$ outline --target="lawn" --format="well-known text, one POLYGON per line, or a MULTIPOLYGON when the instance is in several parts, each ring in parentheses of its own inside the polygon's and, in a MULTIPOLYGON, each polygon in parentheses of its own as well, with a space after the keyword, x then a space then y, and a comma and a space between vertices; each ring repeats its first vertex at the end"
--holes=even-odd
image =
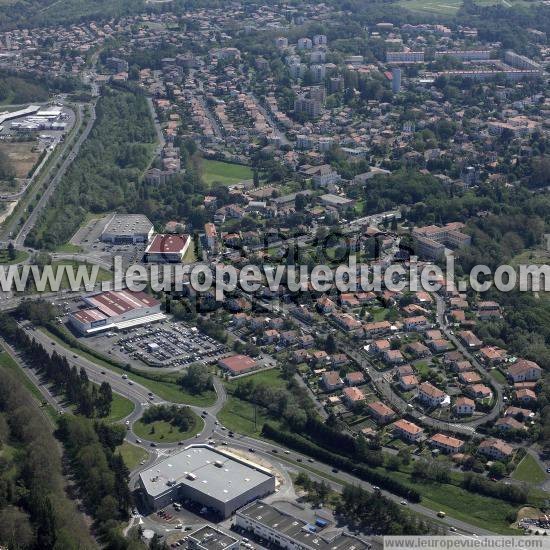
MULTIPOLYGON (((443 15, 454 15, 461 7, 463 3, 462 0, 399 0, 398 5, 412 11, 443 15)), ((499 4, 508 7, 528 6, 534 4, 521 0, 476 0, 476 4, 486 6, 495 5, 499 4)))
POLYGON ((232 185, 244 180, 249 180, 253 178, 253 173, 251 169, 246 166, 213 160, 203 159, 202 163, 203 171, 203 180, 209 185, 216 183, 220 183, 226 185, 232 185))
POLYGON ((269 421, 273 423, 274 419, 269 417, 263 408, 257 407, 255 423, 254 405, 248 402, 235 397, 229 397, 225 405, 218 415, 218 419, 222 425, 235 432, 253 437, 259 437, 265 422, 269 421))
POLYGON ((83 249, 79 246, 75 245, 71 243, 66 243, 56 247, 55 251, 61 253, 78 253, 82 252, 83 249))
POLYGON ((20 263, 26 260, 29 256, 28 252, 18 250, 16 251, 15 258, 12 260, 9 259, 7 249, 2 249, 4 250, 0 250, 0 265, 10 265, 20 263))
POLYGON ((41 330, 54 340, 64 347, 72 351, 94 363, 102 367, 121 374, 127 374, 129 379, 142 385, 159 396, 164 400, 176 403, 193 405, 198 406, 210 406, 214 404, 216 399, 216 395, 214 391, 205 392, 202 394, 192 394, 182 389, 174 376, 170 378, 167 376, 159 380, 154 380, 143 375, 128 372, 110 363, 107 359, 103 360, 96 357, 90 353, 81 350, 69 344, 46 329, 41 328, 41 330))
POLYGON ((525 456, 518 465, 512 475, 513 479, 520 481, 538 484, 544 482, 547 476, 538 463, 530 454, 526 454, 525 456))
POLYGON ((204 424, 201 418, 195 415, 195 419, 194 424, 186 431, 182 431, 178 428, 165 421, 157 421, 146 424, 140 420, 134 423, 133 430, 138 437, 151 441, 167 443, 172 443, 191 438, 202 431, 204 424))
MULTIPOLYGON (((501 500, 469 492, 453 484, 423 483, 416 483, 412 482, 409 474, 402 471, 391 471, 391 477, 417 490, 422 496, 422 505, 435 511, 443 511, 449 516, 488 530, 502 534, 520 534, 517 530, 511 529, 506 519, 508 515, 516 512, 516 507, 501 500)), ((381 473, 388 474, 386 470, 378 468, 381 473)))
MULTIPOLYGON (((265 409, 259 406, 255 408, 254 404, 231 395, 232 392, 239 383, 239 379, 225 383, 229 396, 225 405, 218 415, 219 421, 230 430, 240 433, 255 437, 259 437, 264 423, 268 421, 272 423, 277 419, 270 417, 265 409)), ((257 383, 262 382, 272 388, 286 388, 287 382, 282 378, 280 370, 275 368, 259 372, 246 377, 243 381, 251 380, 257 383)))
POLYGON ((119 421, 123 419, 132 413, 134 409, 134 405, 131 401, 120 395, 113 392, 113 401, 112 401, 110 414, 104 418, 105 421, 110 422, 115 422, 119 421))
POLYGON ((127 467, 130 471, 134 470, 139 465, 141 461, 146 460, 148 456, 148 454, 144 449, 137 446, 129 443, 125 441, 123 444, 116 449, 117 451, 122 457, 127 467))

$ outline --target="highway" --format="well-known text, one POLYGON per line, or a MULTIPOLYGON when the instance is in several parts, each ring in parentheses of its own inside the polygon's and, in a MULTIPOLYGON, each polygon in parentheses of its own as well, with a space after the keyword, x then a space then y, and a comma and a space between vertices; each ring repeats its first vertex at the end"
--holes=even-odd
MULTIPOLYGON (((16 248, 21 248, 24 244, 26 238, 34 226, 39 216, 49 200, 67 169, 76 157, 82 145, 87 138, 95 122, 96 117, 94 104, 90 104, 91 115, 82 134, 80 134, 71 149, 70 153, 66 156, 61 165, 40 198, 38 202, 13 241, 16 248)), ((84 116, 82 105, 79 104, 79 118, 82 122, 84 116)), ((49 170, 55 169, 55 163, 49 170)), ((66 153, 64 148, 63 153, 66 153)))
MULTIPOLYGON (((199 416, 205 411, 203 428, 197 436, 187 441, 167 444, 155 443, 155 447, 151 449, 151 442, 141 439, 141 444, 153 454, 148 461, 131 475, 131 487, 135 488, 140 470, 148 468, 185 444, 204 443, 213 440, 218 444, 225 444, 230 447, 254 453, 288 474, 292 472, 304 472, 317 481, 325 480, 334 490, 341 490, 344 484, 354 484, 372 492, 373 486, 345 472, 335 471, 331 466, 311 459, 307 456, 274 444, 237 434, 230 436, 229 431, 222 426, 217 419, 217 415, 224 405, 227 398, 222 382, 215 377, 216 402, 208 407, 189 406, 199 416)), ((90 380, 98 384, 106 380, 111 386, 113 391, 133 402, 135 408, 132 413, 123 420, 130 422, 126 439, 135 445, 138 439, 132 431, 132 426, 141 416, 144 410, 152 404, 170 404, 139 383, 131 380, 134 376, 129 372, 125 380, 120 373, 104 368, 51 340, 49 336, 37 329, 31 328, 28 323, 23 323, 23 327, 27 334, 40 342, 49 353, 55 352, 66 357, 71 364, 84 368, 90 380)), ((407 503, 407 507, 449 529, 454 529, 460 534, 494 534, 487 530, 476 527, 451 517, 437 518, 435 511, 420 504, 407 503)), ((35 379, 31 378, 49 402, 60 409, 59 405, 48 397, 49 391, 35 379)), ((383 495, 400 504, 402 498, 382 490, 383 495)))

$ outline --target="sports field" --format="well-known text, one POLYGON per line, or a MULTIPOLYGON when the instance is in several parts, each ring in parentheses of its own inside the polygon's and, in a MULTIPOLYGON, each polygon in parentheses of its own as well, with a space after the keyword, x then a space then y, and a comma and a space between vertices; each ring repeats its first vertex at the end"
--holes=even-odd
POLYGON ((216 183, 227 185, 232 185, 244 180, 249 180, 253 178, 252 170, 246 166, 213 160, 204 159, 202 162, 203 172, 203 180, 209 185, 216 183))
MULTIPOLYGON (((461 7, 463 0, 400 0, 397 4, 412 11, 444 15, 454 15, 461 7)), ((476 0, 477 5, 495 5, 500 4, 506 7, 519 6, 527 6, 532 5, 537 2, 528 2, 524 0, 476 0)))

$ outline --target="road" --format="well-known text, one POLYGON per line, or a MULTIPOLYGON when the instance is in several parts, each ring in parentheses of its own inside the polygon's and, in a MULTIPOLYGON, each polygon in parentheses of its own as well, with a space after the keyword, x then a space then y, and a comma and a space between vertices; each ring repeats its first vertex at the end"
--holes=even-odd
MULTIPOLYGON (((79 135, 70 152, 65 158, 36 205, 14 240, 14 245, 18 248, 22 247, 27 236, 34 226, 39 216, 49 200, 67 169, 76 157, 82 145, 87 138, 92 128, 96 118, 95 109, 95 104, 90 104, 90 108, 91 112, 90 117, 83 132, 79 135)), ((79 103, 79 119, 83 121, 83 107, 79 103)), ((56 164, 53 164, 49 171, 56 170, 56 164)), ((64 154, 66 149, 61 152, 64 154)), ((47 178, 50 172, 47 173, 47 178)))
MULTIPOLYGON (((313 479, 327 481, 335 490, 341 490, 344 484, 353 484, 358 485, 369 491, 373 491, 372 485, 344 472, 334 472, 332 466, 311 459, 307 456, 274 444, 237 434, 231 437, 226 429, 217 422, 217 415, 224 405, 227 398, 223 383, 215 377, 214 381, 217 397, 216 403, 208 407, 190 407, 195 413, 200 414, 205 410, 204 426, 199 435, 181 444, 204 443, 212 439, 218 444, 223 444, 249 452, 249 450, 268 461, 287 473, 304 471, 313 479)), ((169 404, 140 383, 130 380, 133 374, 128 374, 129 379, 123 379, 121 374, 102 367, 87 359, 52 341, 49 336, 39 330, 30 328, 26 322, 23 327, 27 334, 40 342, 49 353, 57 352, 78 368, 84 368, 90 380, 98 384, 105 381, 110 384, 114 392, 132 401, 135 407, 132 413, 124 419, 130 424, 126 439, 135 445, 137 438, 130 428, 141 416, 146 408, 152 404, 169 404)), ((436 512, 420 504, 408 504, 409 508, 431 520, 464 533, 493 534, 487 530, 481 529, 450 517, 442 519, 436 517, 436 512)), ((150 449, 150 442, 141 440, 154 455, 131 476, 131 488, 135 487, 139 473, 177 450, 182 445, 178 443, 163 444, 157 443, 155 448, 150 449)), ((384 496, 396 502, 401 502, 401 498, 384 491, 384 496)), ((51 403, 59 409, 59 405, 48 398, 51 403)), ((42 385, 41 391, 46 390, 42 385)))
MULTIPOLYGON (((484 378, 487 374, 487 370, 481 365, 477 359, 462 343, 449 328, 445 320, 445 302, 438 294, 434 293, 433 295, 436 300, 436 317, 439 327, 448 339, 455 345, 457 350, 463 354, 484 378)), ((495 394, 495 402, 493 407, 490 412, 481 417, 468 422, 468 426, 477 426, 488 421, 496 420, 499 416, 504 404, 503 395, 503 386, 489 375, 490 383, 495 394)))

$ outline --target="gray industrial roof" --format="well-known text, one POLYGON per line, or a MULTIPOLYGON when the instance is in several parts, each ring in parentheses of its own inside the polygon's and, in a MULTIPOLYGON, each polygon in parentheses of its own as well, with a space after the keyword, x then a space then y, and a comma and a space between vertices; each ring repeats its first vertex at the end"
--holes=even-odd
POLYGON ((256 486, 273 477, 259 467, 242 462, 206 445, 190 447, 164 460, 141 473, 140 477, 145 489, 153 498, 176 486, 189 486, 222 502, 228 502, 249 489, 256 486))
POLYGON ((208 525, 201 528, 190 535, 189 538, 194 540, 207 550, 222 550, 234 544, 238 539, 234 538, 211 526, 208 525))
POLYGON ((135 214, 114 214, 112 218, 107 223, 103 231, 103 234, 114 234, 123 236, 126 235, 131 236, 137 234, 147 234, 153 228, 153 224, 151 222, 145 215, 135 214))
POLYGON ((261 501, 257 501, 238 511, 238 514, 260 523, 298 542, 305 548, 319 550, 366 550, 370 548, 370 545, 354 537, 341 533, 336 534, 332 533, 325 539, 320 533, 309 530, 306 522, 281 511, 276 508, 261 501))

